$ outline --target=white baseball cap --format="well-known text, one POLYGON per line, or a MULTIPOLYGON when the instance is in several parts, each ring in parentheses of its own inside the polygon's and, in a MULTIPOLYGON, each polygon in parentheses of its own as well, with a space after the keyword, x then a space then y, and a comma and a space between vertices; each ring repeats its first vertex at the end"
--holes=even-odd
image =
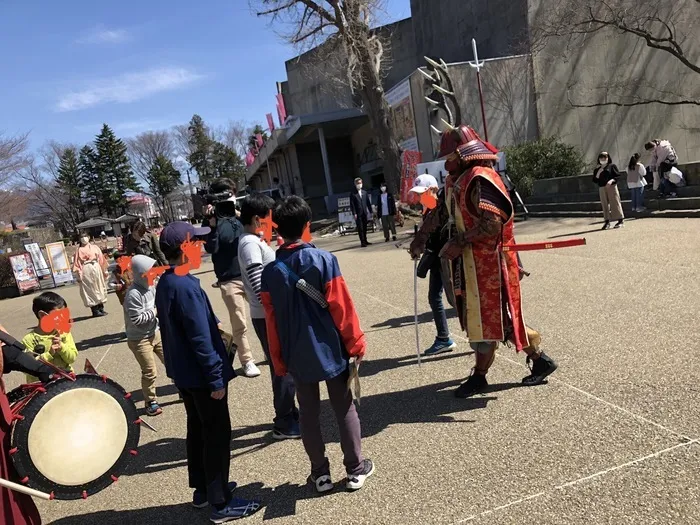
POLYGON ((421 194, 433 187, 437 189, 439 186, 437 179, 433 176, 427 173, 417 176, 414 181, 413 186, 409 191, 414 193, 421 194))

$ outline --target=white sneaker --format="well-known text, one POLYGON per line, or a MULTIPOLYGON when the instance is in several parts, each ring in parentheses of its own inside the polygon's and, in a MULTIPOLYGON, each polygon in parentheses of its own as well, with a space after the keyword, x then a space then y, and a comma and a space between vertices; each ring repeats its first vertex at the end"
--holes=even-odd
POLYGON ((259 369, 253 361, 250 362, 243 366, 243 372, 246 377, 251 378, 260 376, 261 373, 259 369))
POLYGON ((314 483, 317 493, 324 493, 333 490, 334 486, 331 479, 330 475, 322 475, 316 478, 312 475, 307 479, 312 483, 314 483))
POLYGON ((351 491, 358 490, 362 488, 367 478, 368 478, 374 473, 375 469, 373 462, 369 459, 365 459, 363 463, 363 470, 361 474, 354 475, 352 476, 348 476, 346 484, 346 488, 351 491))

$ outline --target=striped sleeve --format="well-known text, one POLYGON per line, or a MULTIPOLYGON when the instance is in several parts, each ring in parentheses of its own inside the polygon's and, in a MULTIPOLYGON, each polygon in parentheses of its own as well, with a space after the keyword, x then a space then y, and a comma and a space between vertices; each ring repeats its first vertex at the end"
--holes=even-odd
POLYGON ((263 266, 261 263, 255 263, 250 265, 245 269, 249 283, 259 302, 261 302, 261 289, 263 266))

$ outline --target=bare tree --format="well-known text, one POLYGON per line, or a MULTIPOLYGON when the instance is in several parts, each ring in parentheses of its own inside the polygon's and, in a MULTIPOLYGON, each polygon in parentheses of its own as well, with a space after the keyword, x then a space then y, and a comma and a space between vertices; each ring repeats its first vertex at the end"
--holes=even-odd
POLYGON ((489 94, 485 99, 485 104, 497 112, 504 121, 507 134, 507 143, 512 145, 521 143, 527 139, 527 99, 530 82, 530 67, 523 67, 526 61, 514 60, 495 60, 488 63, 488 75, 484 75, 484 91, 489 94))
POLYGON ((371 26, 382 6, 381 0, 250 0, 259 16, 271 16, 271 23, 285 40, 301 49, 307 49, 320 42, 325 41, 324 46, 331 46, 344 63, 343 77, 348 83, 353 92, 361 95, 364 109, 376 134, 383 155, 385 176, 391 193, 398 192, 400 185, 400 161, 399 148, 391 127, 391 112, 384 96, 382 81, 382 63, 385 47, 377 32, 371 30, 371 26))
POLYGON ((564 0, 559 2, 547 2, 546 7, 536 14, 530 36, 533 53, 551 53, 553 59, 566 58, 592 38, 603 38, 613 34, 625 36, 631 44, 630 58, 640 59, 640 47, 649 49, 649 57, 663 58, 678 66, 674 69, 688 80, 679 82, 675 75, 667 75, 646 69, 633 78, 618 79, 615 71, 610 71, 607 80, 593 87, 577 81, 568 85, 568 101, 575 107, 619 106, 626 107, 654 104, 673 106, 686 105, 700 105, 700 94, 697 89, 700 79, 700 58, 697 35, 700 30, 700 0, 659 1, 655 0, 564 0), (592 92, 593 97, 582 97, 592 92))
MULTIPOLYGON (((33 160, 22 168, 19 174, 24 181, 28 207, 33 215, 49 218, 66 233, 75 230, 76 222, 75 210, 72 210, 65 195, 58 190, 55 177, 51 173, 51 166, 46 164, 40 166, 33 160)), ((46 149, 43 155, 51 157, 46 149)))
POLYGON ((28 146, 28 133, 11 136, 5 135, 0 131, 0 184, 4 184, 19 170, 26 166, 29 160, 26 154, 28 146))
POLYGON ((176 147, 173 139, 171 135, 168 131, 147 131, 127 140, 128 152, 132 168, 137 177, 147 184, 148 174, 159 155, 172 161, 174 159, 176 147))
POLYGON ((248 138, 252 132, 253 127, 241 120, 235 121, 230 120, 227 124, 216 129, 214 133, 214 139, 223 144, 235 152, 243 158, 247 152, 248 138))

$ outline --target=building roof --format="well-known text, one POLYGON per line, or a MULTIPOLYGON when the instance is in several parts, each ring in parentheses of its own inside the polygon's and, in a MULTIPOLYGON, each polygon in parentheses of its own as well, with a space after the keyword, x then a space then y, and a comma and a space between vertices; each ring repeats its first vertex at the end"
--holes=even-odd
POLYGON ((87 220, 81 223, 76 226, 77 229, 87 229, 91 228, 102 227, 106 225, 111 225, 114 221, 113 219, 101 217, 95 217, 87 220))
POLYGON ((137 221, 141 219, 142 218, 138 215, 127 213, 122 215, 114 220, 116 222, 133 222, 137 221))

